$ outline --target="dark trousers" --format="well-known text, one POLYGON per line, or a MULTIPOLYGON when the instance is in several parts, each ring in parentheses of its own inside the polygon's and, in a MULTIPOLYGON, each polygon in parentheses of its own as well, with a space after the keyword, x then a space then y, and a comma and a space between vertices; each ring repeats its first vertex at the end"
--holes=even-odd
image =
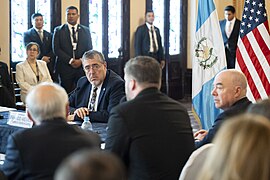
POLYGON ((61 86, 65 89, 68 94, 74 90, 76 88, 77 82, 83 75, 84 77, 84 75, 83 71, 79 70, 77 72, 72 74, 73 75, 69 74, 61 73, 59 75, 59 81, 61 86))

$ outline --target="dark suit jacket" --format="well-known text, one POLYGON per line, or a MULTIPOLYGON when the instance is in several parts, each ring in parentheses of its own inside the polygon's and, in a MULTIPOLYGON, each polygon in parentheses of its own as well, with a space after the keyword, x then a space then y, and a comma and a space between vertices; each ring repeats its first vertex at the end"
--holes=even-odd
POLYGON ((0 98, 0 106, 13 107, 15 107, 14 96, 14 92, 10 77, 8 70, 8 67, 5 63, 1 62, 0 62, 0 98))
MULTIPOLYGON (((90 116, 90 121, 108 122, 109 114, 111 110, 114 106, 118 105, 121 99, 125 94, 124 86, 124 82, 122 78, 111 70, 107 70, 106 76, 104 82, 103 82, 98 101, 97 111, 95 112, 91 112, 89 118, 90 116)), ((70 111, 73 112, 78 108, 83 107, 87 107, 88 105, 90 95, 92 87, 91 83, 88 80, 86 76, 85 76, 78 80, 76 89, 72 93, 69 98, 70 111)), ((80 120, 77 116, 75 120, 80 120)))
POLYGON ((129 179, 134 180, 142 179, 145 180, 149 179, 153 180, 164 179, 178 179, 180 172, 194 149, 194 140, 187 110, 178 102, 171 99, 155 88, 148 88, 139 93, 134 99, 120 104, 120 105, 112 109, 108 124, 108 131, 105 148, 117 154, 124 162, 128 170, 129 179))
POLYGON ((51 75, 53 74, 55 62, 55 58, 54 54, 52 50, 52 35, 51 33, 46 31, 47 30, 43 30, 43 43, 41 40, 39 36, 37 31, 33 28, 30 28, 29 30, 24 33, 24 39, 23 39, 25 47, 28 43, 32 42, 36 42, 39 45, 40 49, 40 53, 37 59, 42 59, 43 56, 49 56, 51 61, 50 63, 47 63, 47 65, 51 75))
POLYGON ((238 39, 239 35, 240 25, 241 21, 237 19, 236 20, 231 34, 229 38, 227 36, 225 30, 226 23, 226 19, 220 21, 220 26, 223 39, 225 50, 227 63, 227 67, 229 68, 233 68, 235 67, 235 63, 236 53, 238 39))
POLYGON ((196 148, 198 148, 205 144, 210 143, 211 143, 216 134, 220 128, 223 122, 230 118, 234 116, 240 115, 240 114, 245 112, 248 107, 251 103, 246 97, 234 103, 230 108, 219 114, 215 121, 214 122, 213 126, 209 129, 208 133, 204 138, 202 141, 196 142, 196 148))
POLYGON ((64 119, 59 118, 44 121, 39 125, 32 128, 14 133, 9 136, 5 160, 2 169, 5 174, 8 178, 13 180, 20 179, 40 179, 38 180, 47 179, 53 179, 54 172, 63 159, 72 153, 83 148, 99 148, 100 140, 97 134, 90 132, 85 132, 76 126, 67 124, 64 119))
MULTIPOLYGON (((70 59, 73 58, 73 49, 70 36, 70 32, 67 24, 65 24, 55 28, 53 38, 53 50, 56 56, 56 68, 60 74, 61 75, 72 77, 76 72, 81 71, 82 75, 84 74, 82 68, 73 68, 69 63, 70 59)), ((85 52, 92 49, 92 42, 90 32, 88 27, 79 24, 77 29, 78 33, 78 39, 77 48, 75 52, 75 58, 77 59, 81 58, 84 53, 85 52)))
MULTIPOLYGON (((149 30, 146 24, 139 26, 136 31, 135 36, 135 56, 144 55, 146 56, 149 55, 150 45, 150 41, 149 30)), ((157 60, 160 62, 161 60, 165 60, 164 55, 161 39, 160 32, 158 28, 156 27, 154 27, 157 36, 158 48, 157 56, 158 56, 157 60)))

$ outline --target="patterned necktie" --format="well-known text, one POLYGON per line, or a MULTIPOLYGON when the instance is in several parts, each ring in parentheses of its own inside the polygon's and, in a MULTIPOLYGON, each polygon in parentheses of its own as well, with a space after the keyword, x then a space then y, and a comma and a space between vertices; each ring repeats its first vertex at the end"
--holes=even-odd
POLYGON ((72 27, 72 33, 73 43, 77 43, 76 34, 75 27, 72 27))
POLYGON ((95 105, 97 94, 97 89, 99 88, 95 87, 94 88, 92 94, 92 95, 89 105, 89 109, 91 112, 95 110, 95 105))
POLYGON ((153 52, 156 53, 157 49, 156 42, 155 44, 154 31, 154 26, 151 26, 151 30, 152 42, 153 52))
POLYGON ((43 35, 41 30, 38 30, 38 34, 40 38, 40 39, 43 43, 43 35))

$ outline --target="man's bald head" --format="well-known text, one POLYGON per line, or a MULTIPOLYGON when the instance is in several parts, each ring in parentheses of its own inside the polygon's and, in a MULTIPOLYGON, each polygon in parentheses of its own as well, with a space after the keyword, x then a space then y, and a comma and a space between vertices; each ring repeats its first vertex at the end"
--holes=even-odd
POLYGON ((29 113, 32 119, 38 124, 43 120, 49 120, 55 118, 66 118, 68 102, 68 97, 64 89, 58 85, 53 83, 41 83, 33 88, 28 94, 26 98, 26 102, 29 113))
POLYGON ((247 88, 247 81, 245 75, 241 72, 237 70, 231 69, 227 69, 229 70, 224 70, 217 74, 214 81, 214 88, 212 92, 212 94, 214 97, 214 101, 217 108, 226 109, 230 107, 237 101, 241 99, 246 96, 247 88))

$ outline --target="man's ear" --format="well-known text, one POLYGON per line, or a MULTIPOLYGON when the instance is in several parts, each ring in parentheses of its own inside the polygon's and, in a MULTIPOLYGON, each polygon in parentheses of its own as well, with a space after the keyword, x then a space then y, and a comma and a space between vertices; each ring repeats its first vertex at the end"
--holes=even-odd
POLYGON ((137 84, 135 80, 133 78, 132 80, 131 78, 130 82, 129 86, 130 84, 130 89, 132 90, 136 89, 137 84))
POLYGON ((30 119, 35 125, 36 123, 32 117, 28 109, 26 112, 26 114, 29 120, 30 119))
POLYGON ((235 96, 236 98, 240 96, 241 96, 242 88, 240 86, 236 86, 235 89, 235 96))

